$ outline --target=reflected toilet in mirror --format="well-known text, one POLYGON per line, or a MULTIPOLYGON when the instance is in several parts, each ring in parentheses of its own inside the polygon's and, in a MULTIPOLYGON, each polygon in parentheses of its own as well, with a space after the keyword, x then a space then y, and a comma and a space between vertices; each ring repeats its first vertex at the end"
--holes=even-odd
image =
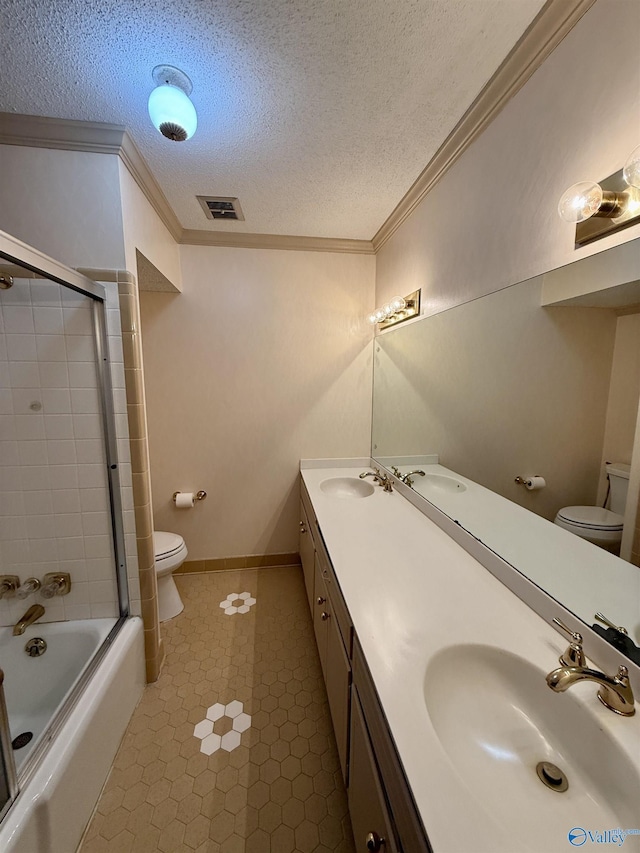
POLYGON ((576 535, 615 554, 619 554, 622 536, 630 470, 630 465, 623 463, 607 463, 605 467, 609 483, 609 509, 597 506, 569 506, 560 509, 554 520, 555 524, 576 535))

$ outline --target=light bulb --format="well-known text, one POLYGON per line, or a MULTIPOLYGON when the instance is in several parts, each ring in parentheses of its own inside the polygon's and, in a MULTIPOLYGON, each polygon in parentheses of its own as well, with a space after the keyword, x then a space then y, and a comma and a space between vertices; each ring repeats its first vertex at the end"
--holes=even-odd
POLYGON ((577 183, 568 188, 563 194, 558 205, 558 213, 563 220, 572 223, 576 223, 586 220, 598 212, 603 198, 603 191, 599 184, 587 181, 577 183))
POLYGON ((376 323, 380 323, 384 320, 386 315, 382 309, 378 309, 375 313, 376 323))
POLYGON ((400 297, 394 297, 391 302, 391 306, 394 312, 394 313, 398 311, 403 310, 406 306, 406 302, 404 298, 400 297))
POLYGON ((640 188, 640 145, 629 156, 623 168, 623 175, 624 179, 629 186, 640 188))
POLYGON ((388 303, 383 306, 382 310, 385 316, 385 317, 389 317, 393 312, 393 309, 390 303, 388 303))
POLYGON ((375 313, 371 313, 373 314, 368 315, 367 320, 368 324, 375 325, 378 321, 375 313))
POLYGON ((188 96, 183 90, 169 83, 165 83, 155 88, 150 94, 148 104, 149 115, 155 127, 165 136, 175 141, 183 141, 193 136, 197 127, 197 116, 195 108, 188 96))

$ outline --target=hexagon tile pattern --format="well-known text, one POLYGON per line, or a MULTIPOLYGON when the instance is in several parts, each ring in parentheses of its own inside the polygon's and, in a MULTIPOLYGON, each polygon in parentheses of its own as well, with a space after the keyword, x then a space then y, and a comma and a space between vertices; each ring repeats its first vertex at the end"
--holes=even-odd
POLYGON ((223 610, 226 615, 233 615, 237 613, 245 614, 249 612, 252 606, 256 604, 256 599, 248 592, 230 593, 219 605, 223 610))
POLYGON ((260 597, 260 608, 251 607, 242 620, 228 619, 220 604, 229 586, 229 571, 176 576, 186 609, 161 627, 167 655, 160 679, 147 687, 128 727, 79 853, 341 853, 355 853, 346 799, 301 571, 296 567, 240 570, 235 575, 240 589, 248 590, 246 601, 260 597))
POLYGON ((241 744, 241 733, 247 730, 251 724, 251 717, 243 711, 243 703, 236 699, 226 705, 216 703, 207 709, 206 718, 194 726, 194 736, 202 741, 200 751, 209 756, 220 748, 230 752, 241 744), (221 735, 214 732, 214 724, 225 717, 231 720, 232 728, 221 735))

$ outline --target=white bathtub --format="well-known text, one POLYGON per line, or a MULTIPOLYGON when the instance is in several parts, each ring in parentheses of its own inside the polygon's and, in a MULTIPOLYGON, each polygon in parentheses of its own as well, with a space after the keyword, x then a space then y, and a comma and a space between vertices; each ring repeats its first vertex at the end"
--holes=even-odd
MULTIPOLYGON (((0 825, 0 852, 5 853, 74 853, 96 803, 123 734, 144 687, 144 655, 142 622, 138 617, 126 620, 35 769, 30 773, 15 802, 0 825)), ((0 665, 5 671, 5 692, 13 738, 22 731, 34 731, 34 738, 29 745, 33 750, 37 735, 46 730, 50 716, 73 688, 80 673, 112 628, 115 620, 101 619, 34 625, 20 637, 0 637, 0 665), (32 637, 42 637, 48 644, 47 652, 39 658, 29 659, 23 646, 32 637)))
POLYGON ((20 636, 13 636, 11 627, 0 628, 0 666, 5 674, 4 687, 12 739, 26 731, 34 735, 28 745, 13 751, 18 775, 49 724, 116 623, 116 619, 89 619, 80 621, 34 624, 20 636), (44 639, 48 648, 40 657, 29 657, 25 649, 26 642, 36 637, 44 639))

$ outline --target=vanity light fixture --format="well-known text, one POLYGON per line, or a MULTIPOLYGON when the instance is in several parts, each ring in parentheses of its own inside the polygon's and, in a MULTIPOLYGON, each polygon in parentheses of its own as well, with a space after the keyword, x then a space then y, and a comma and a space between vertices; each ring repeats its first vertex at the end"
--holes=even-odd
POLYGON ((152 76, 156 86, 149 96, 148 107, 149 115, 154 125, 165 137, 174 141, 184 141, 193 136, 197 127, 197 116, 195 108, 189 97, 192 90, 192 83, 188 76, 180 70, 170 65, 158 65, 153 69, 152 76))
POLYGON ((418 315, 420 311, 420 306, 421 288, 404 297, 395 297, 387 303, 381 308, 368 315, 367 320, 371 325, 378 325, 380 329, 384 329, 418 315))
POLYGON ((563 220, 576 224, 575 246, 579 247, 640 221, 640 145, 631 154, 622 169, 599 183, 591 181, 585 181, 574 184, 563 193, 558 205, 558 213, 563 220))

